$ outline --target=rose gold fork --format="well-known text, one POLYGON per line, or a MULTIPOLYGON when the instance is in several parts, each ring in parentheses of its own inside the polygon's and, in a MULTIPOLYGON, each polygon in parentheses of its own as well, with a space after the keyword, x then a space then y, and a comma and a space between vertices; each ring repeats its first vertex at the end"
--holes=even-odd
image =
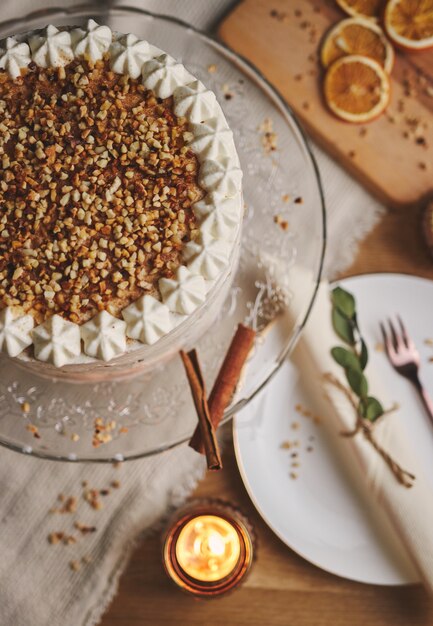
POLYGON ((384 342, 386 353, 391 364, 398 373, 409 380, 414 386, 421 398, 424 406, 433 424, 433 401, 422 384, 419 377, 420 358, 419 353, 412 339, 409 337, 401 318, 397 316, 400 329, 400 334, 396 329, 391 320, 388 320, 390 333, 388 335, 382 322, 380 325, 384 342))

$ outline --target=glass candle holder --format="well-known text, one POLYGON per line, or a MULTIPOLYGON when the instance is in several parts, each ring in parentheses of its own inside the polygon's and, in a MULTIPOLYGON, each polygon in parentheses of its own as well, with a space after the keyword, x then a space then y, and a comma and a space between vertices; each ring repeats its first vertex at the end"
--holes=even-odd
POLYGON ((166 533, 163 546, 163 560, 165 569, 170 578, 184 591, 200 597, 216 597, 234 589, 240 585, 249 571, 253 560, 254 544, 252 528, 247 518, 229 504, 216 500, 199 500, 192 502, 177 513, 166 533))

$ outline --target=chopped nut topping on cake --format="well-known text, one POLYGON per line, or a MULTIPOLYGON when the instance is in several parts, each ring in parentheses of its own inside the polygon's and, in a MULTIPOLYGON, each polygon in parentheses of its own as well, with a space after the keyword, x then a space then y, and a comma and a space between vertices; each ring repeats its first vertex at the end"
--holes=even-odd
POLYGON ((174 116, 172 99, 159 100, 137 80, 111 72, 108 59, 90 65, 82 59, 60 68, 40 68, 31 63, 23 79, 12 80, 6 72, 0 72, 0 157, 2 164, 0 176, 0 200, 3 209, 0 219, 0 308, 19 306, 39 324, 56 313, 73 322, 84 323, 104 308, 117 317, 123 308, 144 294, 155 294, 160 277, 172 278, 181 263, 181 248, 198 229, 191 205, 204 195, 197 182, 198 162, 193 152, 187 147, 184 137, 188 131, 186 120, 174 116))

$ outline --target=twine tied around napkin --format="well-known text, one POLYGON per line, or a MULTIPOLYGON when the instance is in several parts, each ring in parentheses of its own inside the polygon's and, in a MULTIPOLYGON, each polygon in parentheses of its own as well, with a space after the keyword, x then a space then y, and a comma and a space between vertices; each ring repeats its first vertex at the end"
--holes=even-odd
POLYGON ((331 373, 327 372, 323 377, 325 381, 341 391, 353 406, 356 418, 355 429, 347 431, 341 431, 341 435, 345 437, 354 437, 360 432, 373 447, 382 458, 396 478, 398 482, 407 488, 411 488, 415 479, 415 475, 404 469, 384 448, 377 440, 374 433, 374 424, 365 419, 361 418, 358 413, 356 404, 349 390, 331 373))

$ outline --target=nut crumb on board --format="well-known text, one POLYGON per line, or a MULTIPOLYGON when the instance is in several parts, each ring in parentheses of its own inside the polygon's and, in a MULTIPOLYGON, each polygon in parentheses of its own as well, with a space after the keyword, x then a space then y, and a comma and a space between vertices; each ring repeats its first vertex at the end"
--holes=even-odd
POLYGON ((279 11, 275 9, 272 9, 269 14, 271 18, 275 19, 279 22, 284 22, 288 20, 288 15, 287 13, 283 11, 279 11))

